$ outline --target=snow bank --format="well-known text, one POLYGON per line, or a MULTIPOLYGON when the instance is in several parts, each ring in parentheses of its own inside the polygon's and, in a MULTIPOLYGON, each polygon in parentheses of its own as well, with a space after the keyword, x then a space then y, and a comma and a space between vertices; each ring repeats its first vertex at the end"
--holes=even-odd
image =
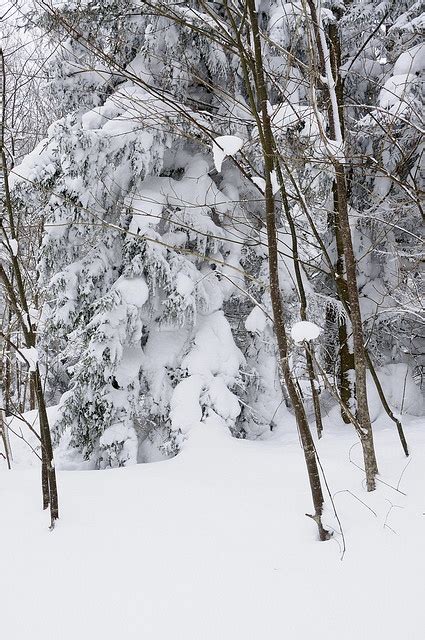
MULTIPOLYGON (((0 470, 1 504, 0 542, 3 548, 0 587, 2 636, 8 640, 71 640, 80 639, 125 640, 284 640, 359 640, 365 638, 423 640, 423 594, 425 518, 423 512, 425 449, 425 434, 419 420, 406 429, 413 455, 408 468, 393 429, 383 420, 375 431, 381 479, 405 492, 406 496, 381 483, 374 494, 365 493, 362 472, 349 462, 349 456, 359 465, 362 457, 353 431, 336 421, 327 425, 318 449, 345 533, 347 551, 341 563, 341 536, 336 532, 330 543, 317 542, 314 522, 303 515, 312 509, 303 458, 296 432, 270 443, 231 439, 225 431, 211 424, 195 429, 182 454, 168 461, 105 471, 58 472, 61 517, 54 532, 48 532, 48 515, 41 510, 39 469, 12 471, 0 470), (48 593, 48 612, 35 594, 48 593), (373 593, 364 586, 373 584, 373 593)), ((329 507, 324 514, 325 524, 338 529, 329 507)))

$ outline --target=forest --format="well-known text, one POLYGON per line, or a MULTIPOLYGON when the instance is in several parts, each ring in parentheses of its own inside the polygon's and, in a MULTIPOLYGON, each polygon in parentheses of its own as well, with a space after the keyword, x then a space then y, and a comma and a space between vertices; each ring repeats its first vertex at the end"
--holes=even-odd
POLYGON ((424 131, 425 12, 421 0, 0 0, 0 591, 0 624, 7 640, 145 639, 154 640, 301 640, 422 639, 425 514, 425 444, 424 131))

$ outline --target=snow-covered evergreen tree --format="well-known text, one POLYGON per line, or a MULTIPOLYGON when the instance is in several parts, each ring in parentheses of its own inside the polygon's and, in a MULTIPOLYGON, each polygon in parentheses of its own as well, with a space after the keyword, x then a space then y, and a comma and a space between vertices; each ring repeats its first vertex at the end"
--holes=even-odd
MULTIPOLYGON (((94 465, 102 467, 155 459, 175 453, 191 426, 213 419, 240 436, 258 437, 285 421, 287 409, 282 393, 271 312, 264 205, 264 158, 261 152, 258 107, 249 89, 232 17, 220 3, 129 2, 122 0, 70 0, 37 7, 32 19, 49 30, 58 47, 49 67, 48 91, 61 118, 50 127, 47 137, 15 171, 14 200, 26 215, 39 215, 46 225, 38 264, 45 305, 39 335, 49 394, 61 404, 54 437, 75 448, 94 465)), ((354 56, 343 48, 340 72, 345 84, 345 151, 350 181, 350 212, 368 340, 377 363, 403 360, 395 351, 406 338, 406 320, 400 313, 418 282, 415 270, 407 267, 415 250, 420 156, 418 79, 420 71, 419 9, 399 3, 354 2, 346 7, 332 1, 323 4, 323 27, 337 26, 343 46, 347 39, 356 45, 354 56), (400 213, 394 226, 387 224, 395 206, 400 213), (389 336, 382 354, 382 331, 389 336)), ((300 286, 294 267, 293 221, 309 318, 325 328, 333 310, 332 327, 318 340, 317 355, 332 377, 338 345, 337 323, 349 323, 329 266, 339 258, 330 220, 334 205, 332 157, 343 152, 331 135, 326 95, 316 85, 311 19, 302 2, 257 2, 264 33, 264 62, 270 99, 269 110, 283 180, 274 172, 274 191, 280 211, 278 234, 281 290, 288 327, 300 320, 300 286)), ((304 347, 292 345, 291 364, 305 397, 309 397, 304 347)))
MULTIPOLYGON (((198 144, 199 128, 179 116, 179 106, 155 98, 137 83, 122 79, 117 90, 101 105, 84 112, 85 103, 50 128, 48 139, 19 167, 21 198, 28 194, 28 184, 35 182, 41 190, 46 227, 40 258, 40 277, 46 292, 42 339, 50 390, 63 394, 56 438, 67 432, 71 444, 100 466, 123 464, 174 452, 187 428, 213 415, 224 425, 235 430, 240 408, 234 389, 243 384, 241 370, 246 360, 235 344, 222 306, 236 290, 231 280, 235 275, 243 283, 241 262, 242 243, 234 243, 232 218, 237 212, 239 195, 233 179, 227 180, 225 171, 213 181, 211 144, 198 144)), ((141 20, 135 29, 129 73, 148 81, 174 85, 186 100, 202 99, 188 70, 197 67, 223 76, 229 61, 205 40, 178 72, 174 69, 176 48, 184 54, 188 35, 179 27, 161 18, 141 20)), ((75 96, 82 90, 78 79, 75 96)), ((201 125, 211 127, 208 119, 201 125)), ((185 113, 193 111, 185 104, 185 113)))
POLYGON ((404 362, 413 369, 422 366, 421 357, 423 334, 420 267, 421 255, 421 229, 425 223, 420 193, 423 183, 422 165, 423 147, 423 100, 422 89, 425 66, 425 49, 423 43, 423 8, 419 2, 371 2, 353 2, 341 19, 342 43, 351 42, 343 52, 347 107, 346 116, 349 156, 353 158, 351 180, 352 190, 353 226, 356 230, 359 262, 359 283, 370 348, 377 363, 404 362), (353 42, 359 54, 353 56, 353 42))

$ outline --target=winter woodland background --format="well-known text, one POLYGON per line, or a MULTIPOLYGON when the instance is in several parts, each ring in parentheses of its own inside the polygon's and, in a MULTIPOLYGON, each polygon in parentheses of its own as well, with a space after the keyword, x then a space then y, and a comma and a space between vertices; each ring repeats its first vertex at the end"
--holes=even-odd
POLYGON ((425 433, 424 365, 423 224, 423 86, 425 59, 423 3, 410 0, 241 0, 177 2, 167 0, 0 0, 2 51, 0 289, 0 476, 5 488, 0 538, 6 578, 8 638, 56 638, 51 629, 81 611, 59 637, 240 638, 366 638, 420 637, 420 586, 411 577, 423 567, 425 433), (25 590, 40 576, 50 613, 38 609, 25 590), (43 508, 50 508, 50 534, 37 511, 40 466, 43 508), (390 606, 384 622, 377 613, 387 602, 390 606))

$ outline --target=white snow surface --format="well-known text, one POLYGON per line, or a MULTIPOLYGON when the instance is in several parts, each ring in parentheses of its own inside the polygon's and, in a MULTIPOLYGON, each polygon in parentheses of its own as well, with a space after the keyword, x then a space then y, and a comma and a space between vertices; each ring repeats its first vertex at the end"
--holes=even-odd
MULTIPOLYGON (((268 441, 237 440, 211 423, 193 429, 182 453, 172 460, 105 471, 58 471, 61 517, 53 533, 48 531, 48 515, 41 510, 39 462, 23 442, 11 435, 16 467, 9 472, 0 456, 1 544, 2 551, 0 589, 2 637, 8 640, 76 640, 116 640, 283 640, 365 640, 371 638, 394 640, 423 638, 423 593, 425 521, 425 433, 422 420, 403 417, 412 454, 409 465, 399 446, 394 426, 381 416, 374 425, 381 479, 404 493, 379 482, 377 491, 369 495, 364 489, 363 474, 348 458, 361 465, 360 449, 354 431, 340 422, 337 410, 327 417, 323 439, 317 445, 345 534, 347 551, 341 562, 341 537, 337 532, 329 543, 317 542, 314 522, 303 514, 311 512, 311 503, 303 458, 294 424, 286 424, 268 441), (40 596, 46 590, 49 608, 41 607, 40 596)), ((338 528, 328 503, 323 522, 338 528)), ((34 413, 25 416, 33 423, 34 413)))
POLYGON ((299 321, 292 326, 291 331, 291 336, 295 343, 300 343, 304 341, 304 340, 308 341, 316 339, 323 330, 313 322, 305 321, 299 321))

